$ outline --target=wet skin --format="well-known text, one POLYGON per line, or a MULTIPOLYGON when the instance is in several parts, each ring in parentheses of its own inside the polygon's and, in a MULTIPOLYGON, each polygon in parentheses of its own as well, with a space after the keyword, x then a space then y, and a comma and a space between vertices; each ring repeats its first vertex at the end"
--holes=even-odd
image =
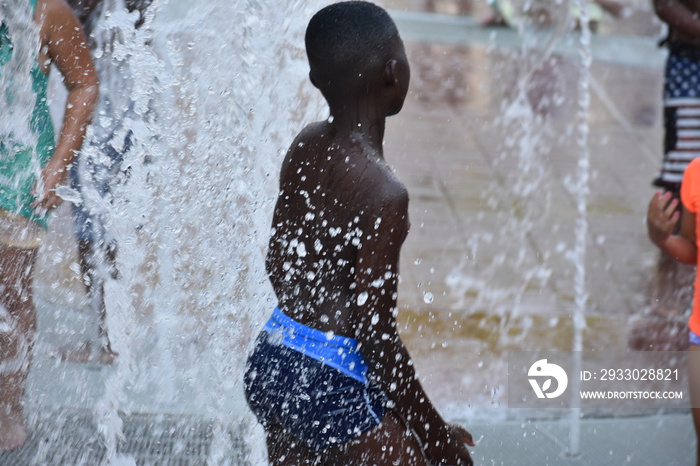
POLYGON ((655 10, 658 17, 663 21, 668 24, 671 29, 671 36, 676 40, 697 45, 700 45, 700 0, 653 0, 655 10))
MULTIPOLYGON (((64 118, 53 155, 41 172, 43 190, 35 189, 36 199, 31 207, 49 211, 63 202, 54 189, 65 182, 68 165, 72 162, 75 152, 80 149, 84 135, 98 97, 98 81, 83 32, 78 21, 66 3, 61 0, 38 0, 34 20, 39 27, 41 46, 38 60, 46 74, 50 63, 54 63, 63 77, 68 94, 64 118)), ((36 254, 36 249, 21 249, 0 245, 0 304, 5 308, 10 330, 0 335, 0 365, 7 363, 13 368, 0 373, 0 450, 8 450, 20 447, 28 439, 22 403, 30 364, 36 324, 36 318, 32 299, 31 284, 36 254)))
MULTIPOLYGON (((329 104, 332 119, 307 126, 293 142, 282 164, 279 193, 272 224, 273 229, 266 265, 281 310, 296 321, 318 330, 355 338, 370 369, 370 377, 379 384, 395 406, 379 426, 338 448, 318 453, 305 451, 291 435, 275 427, 268 429, 268 453, 273 464, 289 464, 291 453, 294 465, 317 461, 333 464, 357 464, 353 458, 387 464, 398 460, 403 464, 426 464, 426 458, 434 464, 472 464, 466 445, 474 445, 471 435, 461 427, 446 423, 429 400, 416 376, 410 357, 398 334, 396 321, 399 255, 409 229, 407 191, 384 160, 382 145, 386 117, 399 112, 406 96, 410 73, 402 42, 396 37, 394 57, 377 69, 362 73, 364 81, 355 94, 331 85, 318 86, 329 104), (408 455, 404 458, 388 458, 384 445, 393 445, 408 455)), ((320 80, 312 64, 311 82, 329 82, 326 74, 320 80)))

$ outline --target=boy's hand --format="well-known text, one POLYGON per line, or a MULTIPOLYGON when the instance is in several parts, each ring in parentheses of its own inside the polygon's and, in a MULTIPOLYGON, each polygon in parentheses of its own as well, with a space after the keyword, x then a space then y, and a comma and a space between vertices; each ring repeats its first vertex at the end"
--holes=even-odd
POLYGON ((473 466, 473 461, 466 445, 475 446, 472 436, 467 430, 460 426, 455 424, 446 424, 443 433, 442 438, 439 443, 431 442, 425 447, 425 454, 432 464, 447 466, 473 466))
POLYGON ((661 246, 672 233, 678 222, 680 214, 678 210, 678 199, 673 198, 671 193, 667 193, 656 192, 652 198, 649 205, 647 215, 647 227, 649 237, 654 244, 661 246))

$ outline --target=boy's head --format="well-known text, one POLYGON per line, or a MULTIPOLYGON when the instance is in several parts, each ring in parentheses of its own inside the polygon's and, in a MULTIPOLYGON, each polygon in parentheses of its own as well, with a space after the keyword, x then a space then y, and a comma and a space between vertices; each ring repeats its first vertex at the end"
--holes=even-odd
POLYGON ((357 1, 347 1, 330 5, 317 12, 310 21, 306 31, 305 43, 311 70, 310 75, 313 82, 329 100, 338 95, 351 95, 359 90, 371 87, 373 80, 382 73, 392 60, 404 68, 406 87, 408 79, 408 65, 403 45, 395 24, 385 10, 369 2, 357 1))

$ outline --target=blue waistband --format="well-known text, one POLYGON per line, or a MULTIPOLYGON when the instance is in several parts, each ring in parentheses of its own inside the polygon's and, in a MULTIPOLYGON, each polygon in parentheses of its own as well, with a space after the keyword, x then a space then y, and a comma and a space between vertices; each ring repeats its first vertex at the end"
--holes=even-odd
POLYGON ((357 347, 357 341, 352 338, 328 334, 299 323, 286 315, 277 307, 264 327, 264 331, 270 334, 281 334, 283 345, 321 362, 340 371, 346 375, 363 383, 367 383, 367 377, 368 367, 364 361, 360 352, 357 347))

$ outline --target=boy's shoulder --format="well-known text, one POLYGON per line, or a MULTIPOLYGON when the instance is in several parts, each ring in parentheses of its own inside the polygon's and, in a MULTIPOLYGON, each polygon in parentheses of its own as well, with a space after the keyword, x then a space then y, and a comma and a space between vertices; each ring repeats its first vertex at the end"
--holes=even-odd
POLYGON ((320 121, 308 125, 297 135, 287 155, 283 168, 283 172, 296 178, 293 174, 301 167, 313 167, 311 171, 303 170, 306 179, 320 177, 322 172, 333 176, 335 180, 332 189, 342 192, 353 198, 374 204, 379 201, 402 202, 408 199, 408 193, 404 185, 396 176, 384 159, 380 151, 362 142, 360 138, 350 135, 340 135, 335 133, 331 124, 326 121, 320 121))
POLYGON ((324 120, 311 123, 306 126, 300 131, 296 137, 294 142, 297 143, 301 141, 316 139, 325 139, 329 134, 329 123, 324 120))

